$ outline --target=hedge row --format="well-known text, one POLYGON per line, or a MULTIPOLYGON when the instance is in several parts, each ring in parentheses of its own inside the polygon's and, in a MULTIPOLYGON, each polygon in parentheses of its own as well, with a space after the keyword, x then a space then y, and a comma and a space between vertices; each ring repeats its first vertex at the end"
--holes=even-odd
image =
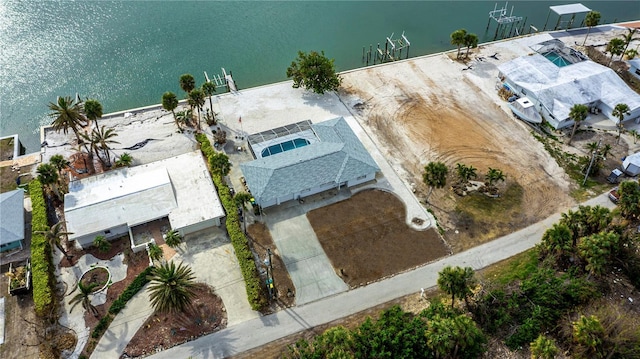
MULTIPOLYGON (((226 228, 233 246, 239 263, 246 287, 248 300, 253 310, 262 310, 267 304, 265 293, 259 275, 253 255, 249 247, 248 240, 241 229, 237 209, 229 189, 220 175, 211 170, 211 166, 209 167, 213 181, 227 215, 226 222, 226 228)), ((216 153, 205 134, 197 134, 196 138, 201 145, 201 150, 209 160, 216 153)))
POLYGON ((55 287, 54 266, 52 260, 51 248, 44 235, 35 233, 38 231, 47 231, 49 228, 47 220, 47 212, 42 185, 36 178, 29 183, 29 190, 32 206, 32 236, 30 248, 31 252, 32 281, 33 289, 33 296, 35 311, 38 316, 45 317, 51 313, 55 305, 55 287))

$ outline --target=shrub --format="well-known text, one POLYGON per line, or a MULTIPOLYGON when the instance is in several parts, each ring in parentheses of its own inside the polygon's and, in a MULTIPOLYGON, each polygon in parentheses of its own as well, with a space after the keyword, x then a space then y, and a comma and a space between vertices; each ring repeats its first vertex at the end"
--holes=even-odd
POLYGON ((38 316, 45 317, 50 313, 55 305, 55 283, 53 266, 50 246, 44 235, 35 232, 48 230, 47 213, 45 200, 41 183, 37 180, 32 180, 29 185, 29 191, 32 203, 32 225, 31 256, 33 295, 35 311, 38 316))
MULTIPOLYGON (((249 303, 253 310, 259 310, 265 307, 267 303, 266 298, 253 255, 249 247, 248 241, 241 229, 236 204, 232 197, 228 186, 224 183, 223 178, 219 173, 212 172, 210 167, 211 176, 218 193, 223 206, 227 214, 226 223, 227 230, 241 269, 242 274, 244 279, 249 303)), ((209 161, 217 155, 205 134, 197 134, 196 138, 201 145, 201 150, 207 157, 209 161)))
POLYGON ((111 248, 111 244, 104 236, 100 235, 96 236, 93 242, 93 245, 101 252, 108 252, 111 248))
POLYGON ((100 320, 93 330, 91 334, 91 338, 97 339, 101 337, 109 326, 113 319, 113 317, 112 316, 108 314, 100 319, 100 320))
POLYGON ((109 313, 113 315, 117 315, 126 305, 127 302, 146 285, 149 281, 148 277, 151 273, 154 267, 148 267, 138 275, 126 289, 120 294, 118 298, 114 301, 109 309, 109 313))

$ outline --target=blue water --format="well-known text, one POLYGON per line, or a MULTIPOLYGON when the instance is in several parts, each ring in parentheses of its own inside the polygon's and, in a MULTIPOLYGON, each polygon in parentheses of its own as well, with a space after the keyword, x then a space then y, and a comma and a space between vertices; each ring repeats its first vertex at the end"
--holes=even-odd
POLYGON ((543 56, 553 63, 555 65, 558 67, 562 67, 572 64, 566 60, 558 54, 555 52, 549 52, 543 55, 543 56))
MULTIPOLYGON (((223 67, 232 72, 240 89, 286 80, 286 69, 299 51, 324 50, 327 57, 334 58, 337 70, 342 71, 362 66, 362 48, 382 42, 394 32, 396 38, 403 30, 411 43, 411 57, 451 49, 449 34, 461 27, 475 33, 484 41, 493 39, 495 24, 485 33, 489 11, 494 9, 495 1, 288 1, 284 2, 266 1, 245 2, 235 1, 46 1, 0 0, 0 136, 18 133, 28 152, 39 149, 39 126, 50 123, 47 105, 59 96, 76 96, 96 98, 103 104, 105 113, 159 103, 163 92, 171 90, 183 98, 177 79, 184 73, 193 73, 199 85, 204 81, 203 70, 213 75, 223 67)), ((581 1, 585 5, 602 12, 602 23, 640 18, 640 6, 637 1, 581 1)), ((547 18, 549 5, 567 4, 572 1, 510 1, 508 6, 515 5, 514 14, 527 17, 527 24, 542 29, 547 18)), ((552 14, 548 27, 556 23, 552 14)))
POLYGON ((266 148, 261 151, 261 157, 266 157, 297 148, 303 147, 309 145, 310 143, 307 139, 297 138, 292 140, 286 141, 278 144, 272 145, 266 148))

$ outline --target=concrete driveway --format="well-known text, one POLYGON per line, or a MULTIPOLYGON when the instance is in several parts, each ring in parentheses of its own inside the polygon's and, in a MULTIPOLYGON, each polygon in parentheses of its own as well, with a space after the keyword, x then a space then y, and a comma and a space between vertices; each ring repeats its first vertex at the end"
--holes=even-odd
POLYGON ((290 202, 273 209, 269 209, 268 214, 264 216, 264 220, 279 251, 296 289, 296 302, 298 306, 308 303, 348 290, 348 286, 337 275, 329 259, 322 248, 306 216, 306 209, 296 202, 290 202))

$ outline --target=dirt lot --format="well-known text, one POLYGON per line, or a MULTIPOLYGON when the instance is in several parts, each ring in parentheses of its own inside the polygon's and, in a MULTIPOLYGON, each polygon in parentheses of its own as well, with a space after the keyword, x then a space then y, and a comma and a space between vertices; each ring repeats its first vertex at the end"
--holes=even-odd
POLYGON ((449 250, 433 227, 423 232, 413 230, 405 224, 406 215, 404 205, 397 197, 390 193, 377 190, 368 190, 355 194, 352 198, 309 212, 307 216, 324 250, 336 271, 350 287, 360 286, 432 261, 448 254, 449 250))
MULTIPOLYGON (((522 205, 513 209, 515 215, 512 224, 517 229, 538 221, 574 202, 568 195, 570 186, 565 174, 540 143, 534 139, 525 125, 514 120, 500 106, 501 101, 496 94, 488 94, 475 83, 492 83, 491 69, 473 74, 461 70, 464 66, 451 60, 445 54, 434 57, 363 70, 344 74, 341 98, 347 103, 351 103, 356 117, 397 172, 409 183, 417 184, 417 198, 425 198, 428 189, 422 182, 423 167, 430 161, 442 161, 453 170, 457 162, 476 167, 481 178, 489 167, 500 169, 507 175, 507 181, 515 181, 523 188, 522 205)), ((449 189, 435 190, 429 201, 441 225, 446 229, 445 238, 456 252, 487 241, 497 236, 511 232, 513 228, 497 228, 486 236, 473 236, 458 224, 454 215, 457 198, 449 189)))
POLYGON ((12 296, 8 295, 8 288, 9 278, 3 272, 0 278, 0 292, 5 299, 5 323, 4 344, 0 345, 0 357, 4 359, 25 358, 34 358, 38 356, 38 348, 36 344, 38 340, 32 327, 25 321, 35 322, 35 314, 33 306, 33 300, 31 294, 12 296))

